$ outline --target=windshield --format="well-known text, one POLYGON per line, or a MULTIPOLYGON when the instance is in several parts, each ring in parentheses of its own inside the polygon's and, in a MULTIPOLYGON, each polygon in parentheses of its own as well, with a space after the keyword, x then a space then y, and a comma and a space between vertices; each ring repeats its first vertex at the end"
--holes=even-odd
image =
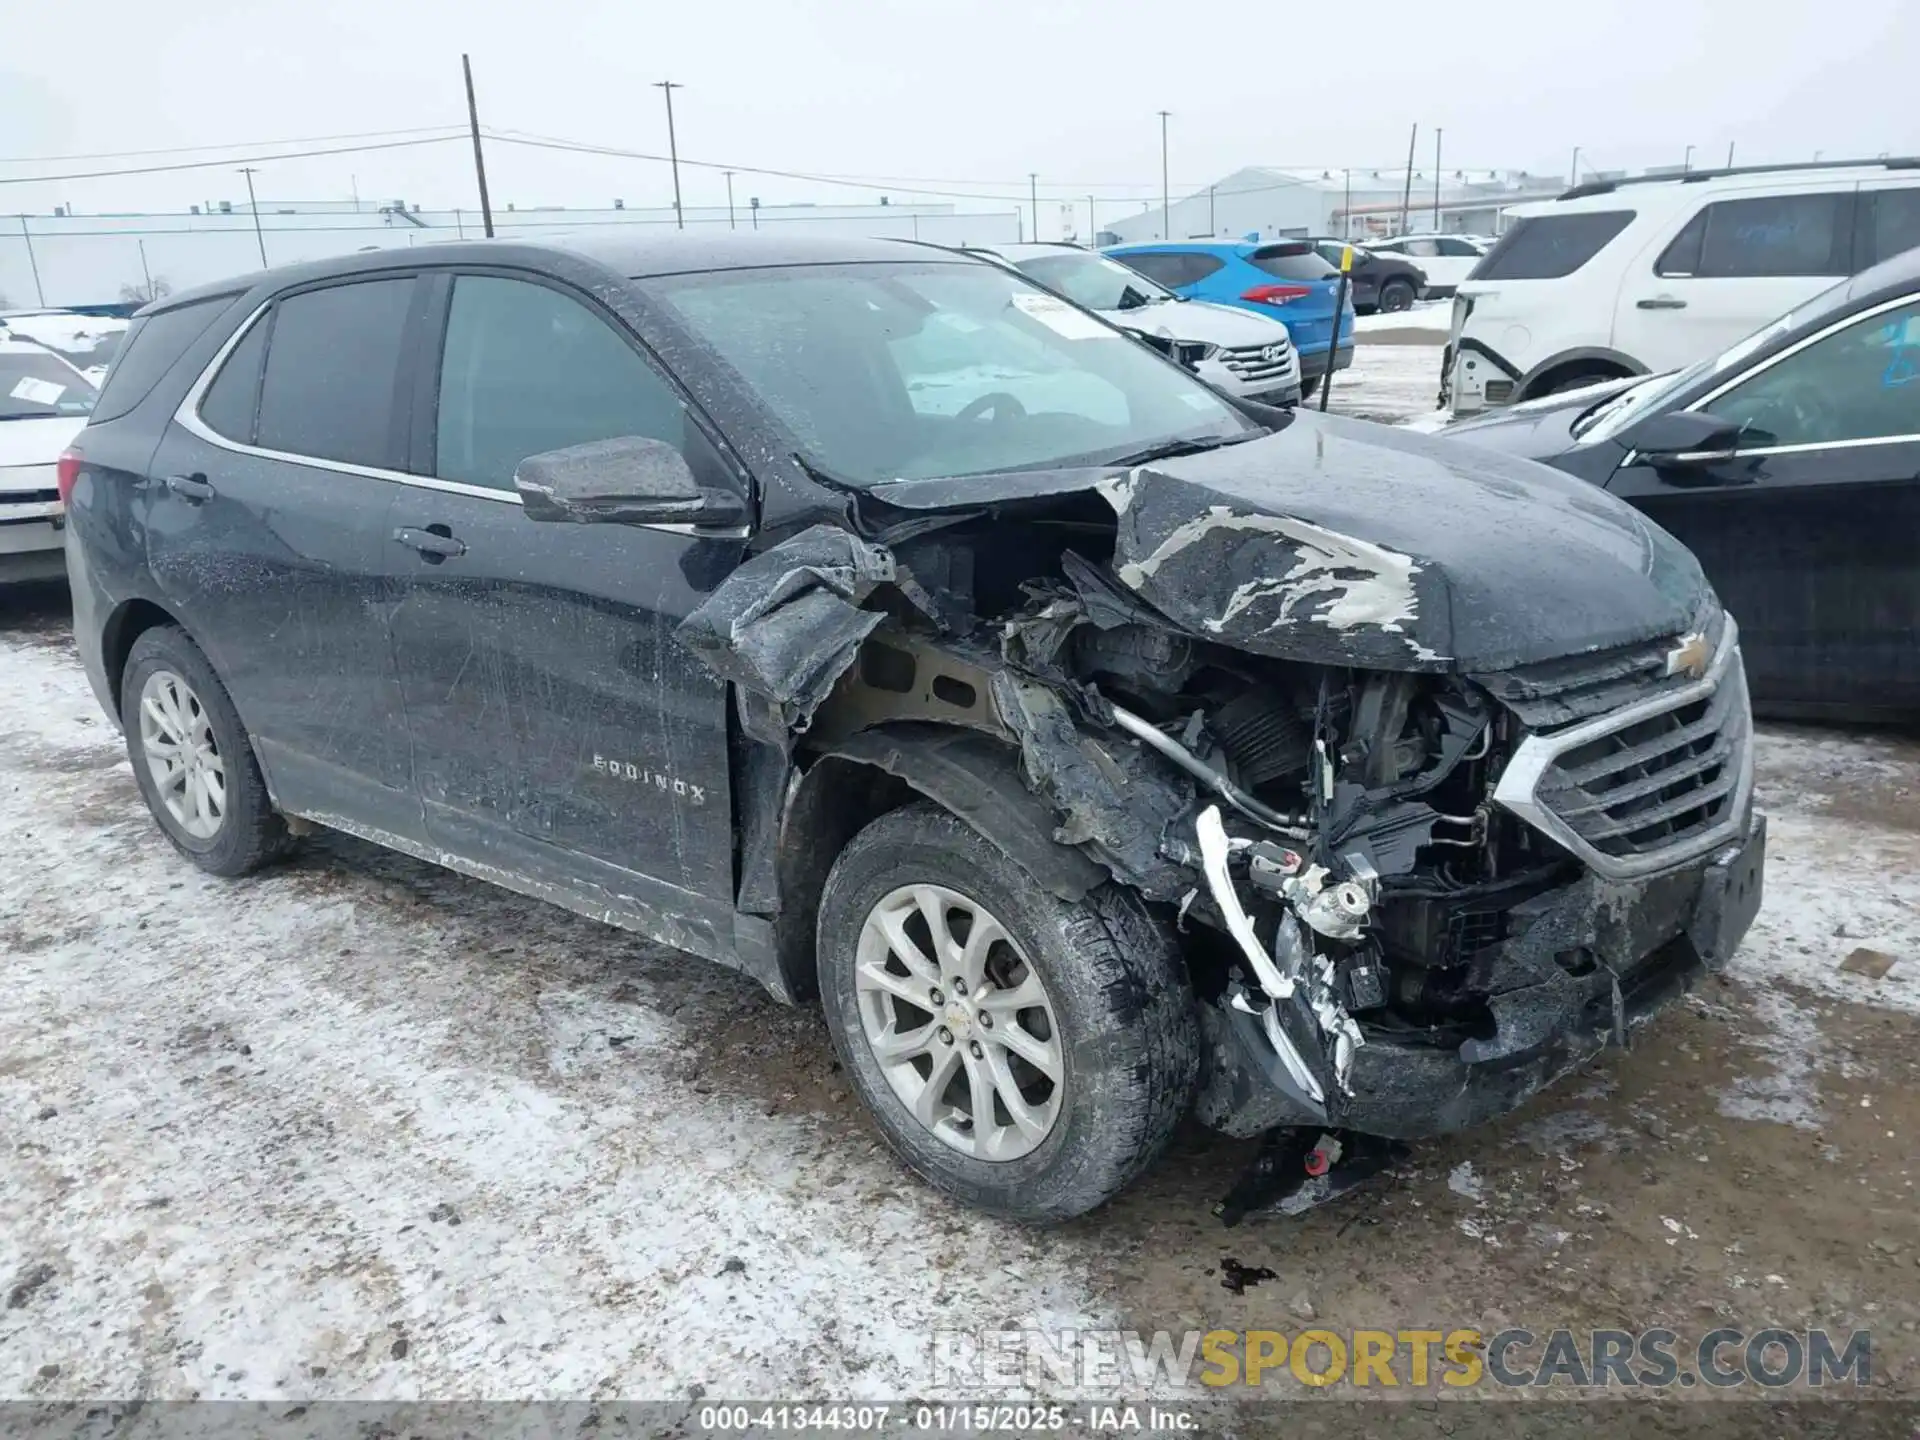
POLYGON ((1137 272, 1108 258, 1082 253, 1065 253, 1016 261, 1017 268, 1088 309, 1112 311, 1133 309, 1156 302, 1179 298, 1170 291, 1137 272))
POLYGON ((1835 297, 1849 288, 1852 280, 1844 280, 1755 331, 1718 354, 1698 361, 1678 371, 1650 378, 1612 398, 1574 423, 1571 433, 1580 443, 1598 443, 1619 434, 1631 422, 1709 375, 1736 368, 1774 338, 1800 327, 1806 321, 1836 308, 1835 297))
POLYGON ((51 355, 31 350, 0 350, 0 421, 11 420, 86 416, 91 412, 97 391, 87 379, 51 355))
POLYGON ((737 372, 790 435, 801 458, 835 478, 863 486, 894 480, 1103 464, 1176 440, 1224 444, 1262 431, 1190 375, 1102 322, 994 264, 905 261, 723 271, 642 279, 641 288, 670 307, 697 339, 737 372))

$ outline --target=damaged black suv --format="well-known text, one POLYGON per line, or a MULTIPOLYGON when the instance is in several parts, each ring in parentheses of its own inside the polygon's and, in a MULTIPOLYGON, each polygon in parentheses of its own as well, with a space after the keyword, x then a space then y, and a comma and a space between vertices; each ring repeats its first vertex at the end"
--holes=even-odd
POLYGON ((1094 317, 996 266, 905 242, 667 241, 431 246, 284 269, 175 297, 142 313, 63 472, 78 646, 162 831, 189 859, 220 875, 251 871, 316 824, 362 836, 737 967, 790 1003, 820 997, 840 1058, 892 1144, 925 1177, 973 1204, 1031 1220, 1083 1213, 1141 1173, 1188 1111, 1228 1134, 1276 1137, 1231 1212, 1323 1198, 1383 1145, 1496 1117, 1629 1033, 1739 942, 1759 903, 1765 822, 1753 811, 1750 716, 1736 632, 1684 548, 1624 504, 1544 467, 1376 426, 1236 403, 1094 317))

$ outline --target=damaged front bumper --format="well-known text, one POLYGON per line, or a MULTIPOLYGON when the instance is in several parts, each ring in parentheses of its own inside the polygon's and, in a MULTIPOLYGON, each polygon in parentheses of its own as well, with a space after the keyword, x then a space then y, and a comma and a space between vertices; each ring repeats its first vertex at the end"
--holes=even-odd
POLYGON ((1761 901, 1766 822, 1756 813, 1741 837, 1704 860, 1634 881, 1609 881, 1592 874, 1525 900, 1509 914, 1507 939, 1475 960, 1475 989, 1485 988, 1487 1015, 1468 1037, 1362 1021, 1343 1085, 1321 1085, 1318 1107, 1303 1102, 1289 1062, 1276 1049, 1264 1011, 1234 1004, 1231 994, 1200 1008, 1208 1055, 1198 1116, 1213 1128, 1241 1137, 1290 1126, 1335 1126, 1369 1135, 1409 1140, 1464 1129, 1504 1115, 1613 1045, 1627 1046, 1633 1033, 1687 989, 1701 973, 1721 971, 1756 916, 1761 901))

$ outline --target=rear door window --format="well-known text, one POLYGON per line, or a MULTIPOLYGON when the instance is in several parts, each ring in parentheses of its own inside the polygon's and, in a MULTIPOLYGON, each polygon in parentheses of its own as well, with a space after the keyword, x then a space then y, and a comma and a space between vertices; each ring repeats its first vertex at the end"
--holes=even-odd
POLYGON ((258 408, 257 445, 293 455, 400 471, 402 447, 395 423, 395 395, 402 340, 415 282, 408 277, 356 282, 293 294, 276 304, 258 408))
POLYGON ((440 478, 511 491, 515 469, 528 456, 604 439, 640 436, 663 441, 688 454, 686 411, 675 391, 608 322, 576 299, 530 280, 463 274, 455 280, 443 349, 437 407, 435 474, 440 478))
POLYGON ((133 320, 105 378, 103 389, 94 407, 92 419, 97 422, 117 418, 131 411, 141 402, 184 351, 193 345, 237 296, 237 292, 194 301, 133 320))
POLYGON ((1622 210, 1585 212, 1520 218, 1476 267, 1471 278, 1478 280, 1552 279, 1567 276, 1581 268, 1626 228, 1636 212, 1622 210))
POLYGON ((1849 272, 1844 193, 1763 196, 1710 203, 1691 219, 1656 261, 1655 272, 1663 277, 1738 278, 1845 275, 1849 272))
POLYGON ((1216 256, 1200 252, 1149 252, 1114 257, 1124 264, 1169 288, 1178 289, 1197 283, 1222 269, 1225 261, 1216 256))
POLYGON ((1296 281, 1313 281, 1331 278, 1337 274, 1335 267, 1309 245, 1266 247, 1255 251, 1248 257, 1251 263, 1263 272, 1281 279, 1296 281))

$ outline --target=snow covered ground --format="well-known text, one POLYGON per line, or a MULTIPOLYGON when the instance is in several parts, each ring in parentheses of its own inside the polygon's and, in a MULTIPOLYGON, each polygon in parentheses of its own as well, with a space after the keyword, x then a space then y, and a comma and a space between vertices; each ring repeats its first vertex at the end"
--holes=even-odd
POLYGON ((1438 342, 1418 344, 1372 343, 1364 333, 1358 338, 1352 367, 1336 372, 1328 405, 1330 411, 1391 423, 1408 423, 1420 428, 1433 428, 1445 421, 1445 414, 1435 409, 1440 383, 1441 346, 1438 342))
POLYGON ((1451 330, 1452 300, 1418 302, 1409 310, 1398 312, 1382 312, 1357 317, 1355 327, 1357 343, 1364 344, 1405 337, 1405 343, 1441 343, 1451 330))

